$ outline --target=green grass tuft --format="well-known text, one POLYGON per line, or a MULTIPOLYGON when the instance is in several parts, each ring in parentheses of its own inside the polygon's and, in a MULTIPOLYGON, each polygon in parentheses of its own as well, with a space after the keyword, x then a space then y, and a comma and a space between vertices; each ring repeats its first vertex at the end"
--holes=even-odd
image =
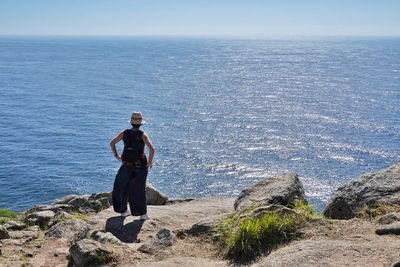
POLYGON ((14 213, 14 211, 2 208, 0 208, 0 217, 13 218, 15 218, 17 215, 15 211, 14 213))
POLYGON ((372 220, 389 213, 392 212, 399 212, 400 210, 400 206, 398 205, 390 205, 386 203, 382 202, 377 202, 379 203, 373 203, 366 205, 365 205, 358 211, 357 216, 365 219, 369 219, 372 220))
POLYGON ((292 239, 296 236, 298 224, 298 220, 297 216, 293 216, 283 215, 276 212, 264 214, 260 217, 249 217, 238 221, 239 216, 235 215, 231 216, 226 219, 222 220, 217 228, 219 233, 220 244, 220 248, 223 255, 234 262, 243 263, 247 263, 253 260, 261 254, 269 251, 277 245, 292 239))
POLYGON ((317 218, 317 213, 312 205, 301 200, 295 200, 293 203, 293 209, 297 212, 301 214, 305 213, 305 214, 309 216, 310 219, 314 219, 317 218))

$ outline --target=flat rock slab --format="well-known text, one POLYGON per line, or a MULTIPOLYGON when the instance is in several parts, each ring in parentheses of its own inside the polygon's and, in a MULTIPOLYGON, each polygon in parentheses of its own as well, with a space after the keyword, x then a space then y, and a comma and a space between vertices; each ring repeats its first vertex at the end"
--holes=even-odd
POLYGON ((123 242, 128 243, 136 242, 139 232, 141 241, 146 241, 150 240, 149 235, 154 235, 160 228, 168 228, 172 231, 184 229, 189 229, 194 224, 205 218, 228 213, 233 212, 233 208, 234 198, 220 197, 210 197, 197 199, 189 202, 185 202, 168 205, 152 206, 148 206, 148 213, 152 220, 141 221, 135 216, 121 217, 119 213, 115 213, 111 208, 102 211, 91 217, 90 223, 94 230, 111 232, 123 242))
POLYGON ((390 224, 384 225, 382 225, 376 228, 375 233, 379 235, 384 235, 389 234, 400 235, 400 222, 395 222, 390 224))
MULTIPOLYGON (((216 261, 209 259, 198 258, 188 257, 174 257, 176 258, 167 259, 162 261, 150 262, 142 262, 139 264, 133 266, 150 267, 227 267, 229 266, 227 262, 223 261, 216 261)), ((126 267, 128 266, 124 266, 122 267, 126 267)))
POLYGON ((369 267, 388 266, 389 262, 384 259, 384 257, 387 252, 384 247, 375 245, 370 243, 358 243, 342 240, 304 240, 300 241, 295 241, 287 246, 273 252, 268 256, 264 258, 260 261, 250 266, 253 267, 265 267, 288 266, 316 266, 320 267, 335 266, 356 266, 369 267))

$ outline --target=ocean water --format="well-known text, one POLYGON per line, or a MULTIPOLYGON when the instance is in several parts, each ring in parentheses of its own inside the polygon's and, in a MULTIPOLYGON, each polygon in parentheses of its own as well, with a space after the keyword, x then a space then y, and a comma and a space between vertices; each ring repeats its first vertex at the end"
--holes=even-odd
POLYGON ((53 199, 68 194, 80 194, 111 190, 119 162, 114 159, 109 148, 109 141, 120 131, 129 127, 128 121, 133 110, 141 111, 147 122, 142 128, 151 138, 156 148, 154 166, 147 179, 170 197, 191 197, 215 195, 236 195, 245 187, 266 177, 287 171, 293 171, 299 174, 309 200, 321 210, 334 189, 360 174, 386 167, 400 159, 400 39, 353 39, 259 40, 132 38, 0 37, 0 206, 21 211, 37 203, 50 203, 53 199))

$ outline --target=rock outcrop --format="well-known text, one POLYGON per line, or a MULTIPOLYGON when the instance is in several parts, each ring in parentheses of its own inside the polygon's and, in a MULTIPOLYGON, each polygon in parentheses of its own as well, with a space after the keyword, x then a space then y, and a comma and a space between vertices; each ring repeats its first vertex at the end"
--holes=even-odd
POLYGON ((389 213, 385 215, 380 218, 379 218, 378 222, 381 224, 390 224, 394 222, 399 222, 400 220, 400 214, 398 213, 396 213, 392 212, 394 213, 389 213))
POLYGON ((28 225, 38 225, 41 229, 45 229, 47 228, 50 221, 55 215, 56 214, 52 211, 50 210, 46 210, 44 211, 40 211, 29 214, 26 219, 28 225))
POLYGON ((75 242, 84 238, 85 238, 89 230, 87 223, 84 221, 79 219, 75 219, 73 220, 67 220, 54 225, 48 230, 46 234, 48 237, 59 238, 63 238, 67 239, 70 243, 75 242))
POLYGON ((326 217, 336 219, 349 219, 355 217, 360 210, 366 205, 373 206, 382 203, 389 205, 400 204, 400 162, 398 162, 388 168, 375 172, 363 175, 337 189, 330 201, 328 203, 323 213, 326 217))
POLYGON ((79 267, 90 266, 97 266, 108 263, 112 260, 112 251, 98 241, 87 239, 83 239, 74 244, 69 250, 72 261, 75 265, 79 267))
POLYGON ((9 238, 9 233, 7 229, 8 228, 6 228, 2 225, 0 225, 0 241, 1 239, 5 239, 9 238))
POLYGON ((171 230, 167 228, 162 228, 164 229, 159 230, 154 238, 147 243, 144 244, 139 247, 138 250, 144 253, 153 254, 157 253, 166 248, 172 246, 175 241, 175 237, 171 230))
POLYGON ((239 195, 235 202, 234 206, 235 210, 244 210, 250 207, 255 206, 259 206, 273 204, 287 205, 293 202, 297 199, 306 202, 304 191, 303 187, 299 179, 297 174, 293 173, 286 173, 284 174, 265 179, 250 187, 242 191, 239 195))
POLYGON ((168 199, 166 196, 153 186, 151 184, 147 183, 146 186, 146 190, 147 204, 150 205, 165 205, 168 199))
POLYGON ((382 225, 376 228, 375 233, 379 235, 384 235, 389 234, 400 235, 400 222, 393 222, 393 223, 382 225))

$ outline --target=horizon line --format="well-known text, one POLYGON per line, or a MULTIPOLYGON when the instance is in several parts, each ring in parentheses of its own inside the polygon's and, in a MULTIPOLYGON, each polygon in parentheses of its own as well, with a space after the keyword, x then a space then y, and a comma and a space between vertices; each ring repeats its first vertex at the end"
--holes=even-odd
POLYGON ((377 35, 359 34, 349 35, 351 34, 343 35, 324 35, 320 34, 302 35, 292 35, 288 34, 282 35, 213 35, 197 34, 193 35, 165 34, 4 34, 0 33, 0 37, 56 37, 77 38, 81 38, 85 37, 90 38, 112 37, 117 38, 181 38, 196 39, 200 38, 209 39, 258 39, 262 40, 273 39, 298 39, 305 38, 303 39, 330 38, 362 38, 360 39, 369 38, 400 38, 400 34, 396 35, 377 35))

